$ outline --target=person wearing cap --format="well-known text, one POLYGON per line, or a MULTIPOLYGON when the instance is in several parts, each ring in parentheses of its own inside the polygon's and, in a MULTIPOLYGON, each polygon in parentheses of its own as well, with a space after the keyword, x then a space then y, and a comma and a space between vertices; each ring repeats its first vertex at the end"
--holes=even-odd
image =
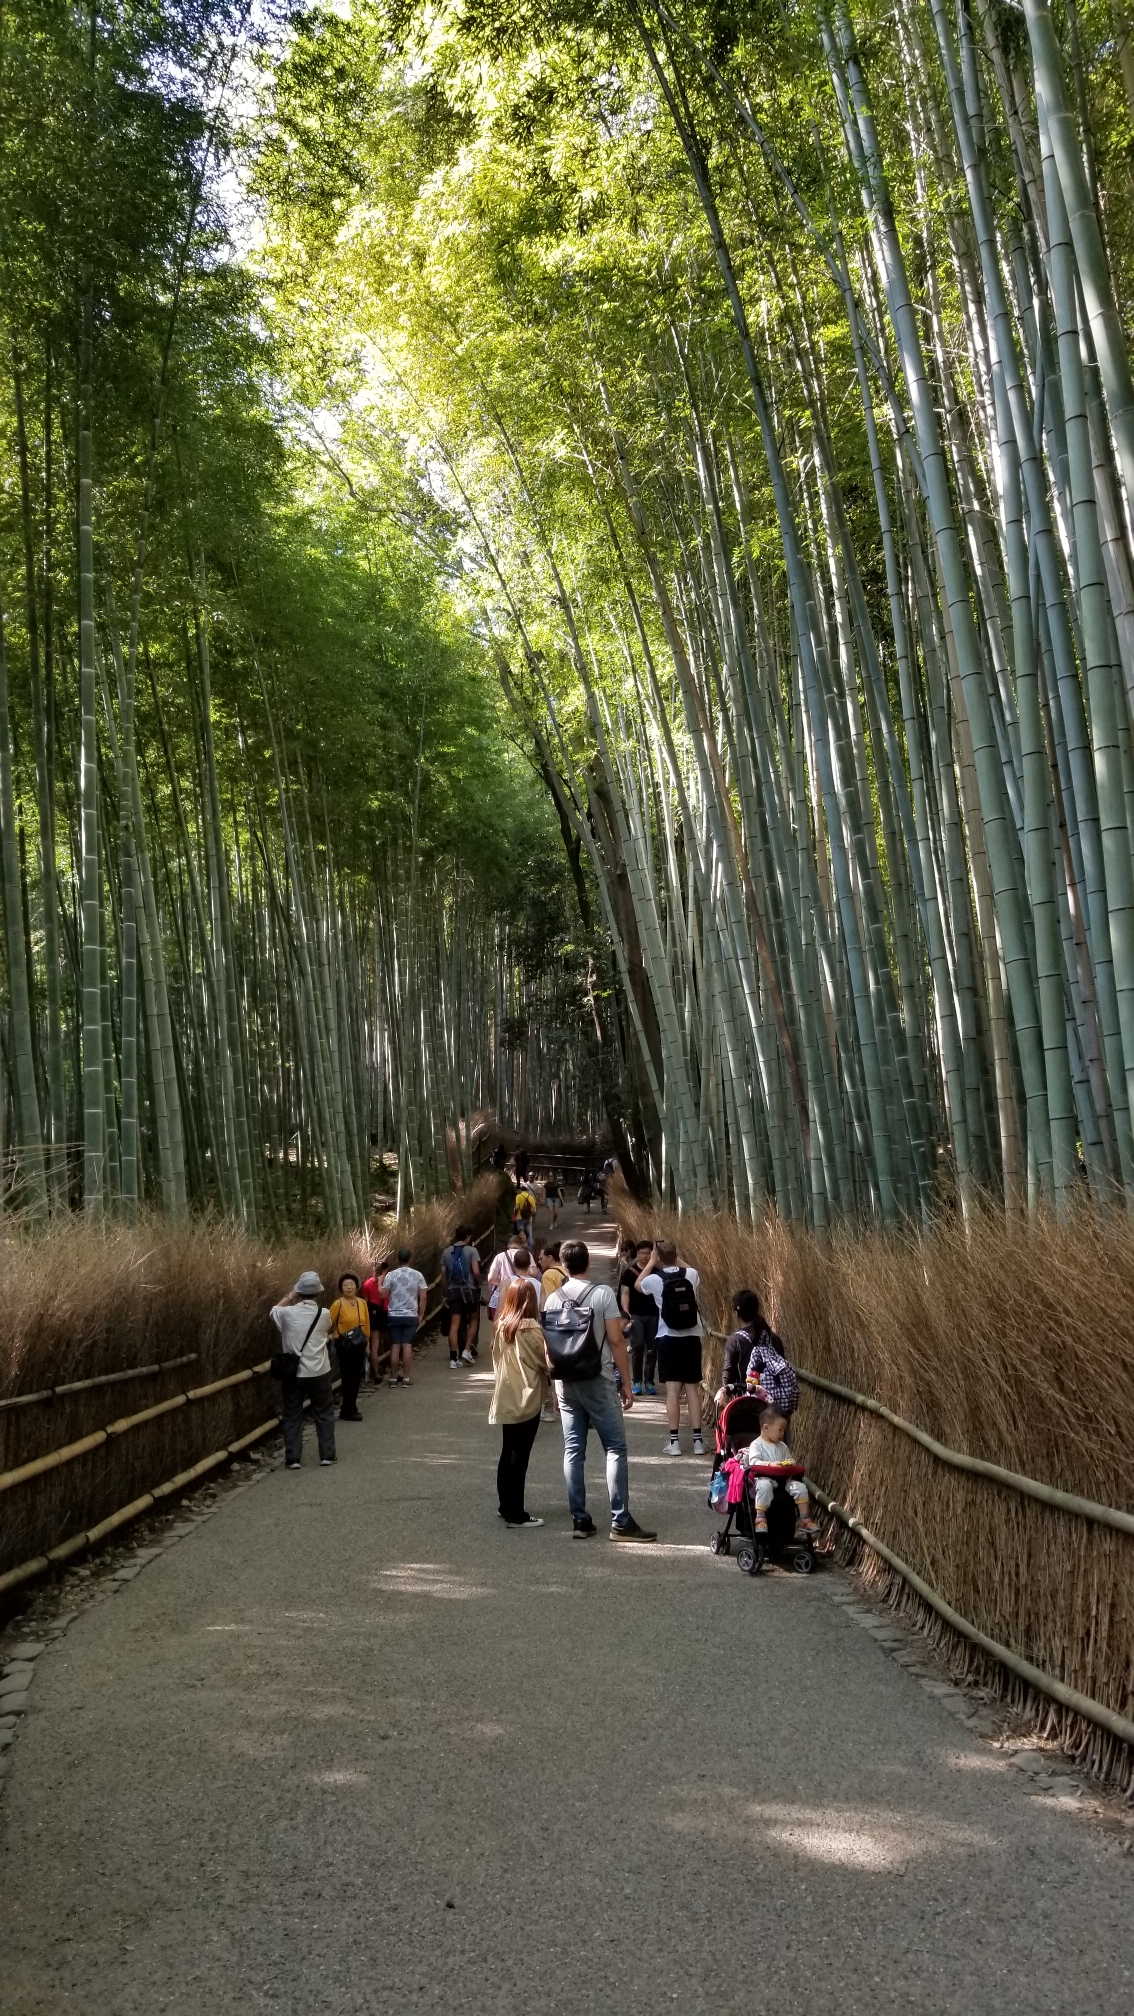
POLYGON ((271 1311, 272 1320, 280 1334, 283 1352, 295 1354, 299 1361, 295 1377, 283 1381, 281 1386, 286 1469, 297 1471, 301 1464, 304 1404, 310 1400, 317 1436, 321 1466, 332 1464, 336 1458, 332 1378, 327 1342, 331 1329, 331 1315, 318 1303, 324 1287, 317 1272, 309 1269, 301 1274, 293 1288, 271 1311))

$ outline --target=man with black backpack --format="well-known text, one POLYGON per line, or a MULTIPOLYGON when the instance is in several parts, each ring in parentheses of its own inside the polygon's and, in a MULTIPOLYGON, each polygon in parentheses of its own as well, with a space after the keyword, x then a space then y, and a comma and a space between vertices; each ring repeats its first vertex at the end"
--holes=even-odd
POLYGON ((629 1513, 627 1443, 622 1417, 633 1405, 629 1362, 614 1290, 587 1279, 590 1259, 587 1245, 580 1241, 563 1244, 560 1257, 568 1278, 548 1298, 541 1318, 548 1366, 555 1381, 564 1437, 564 1471, 575 1538, 593 1537, 597 1529, 586 1509, 585 1460, 589 1429, 594 1426, 605 1454, 612 1541, 654 1541, 657 1532, 641 1528, 629 1513), (621 1397, 614 1383, 615 1366, 621 1379, 621 1397))
POLYGON ((696 1269, 679 1264, 675 1244, 657 1238, 636 1283, 638 1292, 651 1298, 658 1306, 657 1347, 657 1373, 665 1385, 669 1438, 662 1452, 669 1457, 682 1454, 679 1434, 682 1390, 686 1392, 693 1435, 693 1455, 703 1455, 702 1424, 702 1328, 698 1305, 699 1276, 696 1269))
POLYGON ((471 1243, 471 1228, 462 1225, 456 1228, 453 1241, 441 1254, 441 1271, 449 1318, 450 1367, 457 1367, 459 1356, 467 1363, 473 1363, 476 1349, 480 1306, 480 1257, 476 1246, 471 1243))

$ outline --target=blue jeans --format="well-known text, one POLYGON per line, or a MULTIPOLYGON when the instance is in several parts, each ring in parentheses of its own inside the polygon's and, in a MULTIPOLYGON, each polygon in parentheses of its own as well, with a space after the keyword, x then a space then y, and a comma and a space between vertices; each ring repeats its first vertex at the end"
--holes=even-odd
POLYGON ((564 1471, 570 1511, 576 1519, 586 1512, 584 1465, 589 1429, 593 1425, 606 1456, 606 1475, 612 1522, 621 1525, 629 1518, 627 1448, 622 1408, 613 1383, 602 1376, 591 1379, 557 1383, 556 1388, 560 1408, 564 1442, 564 1471))

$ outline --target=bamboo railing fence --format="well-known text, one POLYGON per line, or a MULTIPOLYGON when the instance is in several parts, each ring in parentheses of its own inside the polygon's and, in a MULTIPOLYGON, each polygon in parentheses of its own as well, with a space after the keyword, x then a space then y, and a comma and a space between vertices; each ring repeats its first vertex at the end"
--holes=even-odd
MULTIPOLYGON (((836 1521, 880 1558, 949 1627, 1018 1677, 1034 1690, 1117 1737, 1123 1743, 1134 1746, 1134 1722, 1052 1676, 984 1632, 953 1608, 944 1597, 809 1474, 806 1480, 810 1493, 836 1521)), ((881 1418, 930 1452, 937 1460, 1064 1512, 1134 1536, 1134 1515, 1058 1490, 1039 1481, 947 1447, 873 1398, 795 1366, 801 1384, 881 1418)), ((721 1344, 726 1334, 710 1327, 707 1334, 721 1344)))
MULTIPOLYGON (((45 1545, 0 1574, 0 1603, 34 1580, 62 1569, 118 1531, 249 1449, 280 1428, 278 1411, 248 1427, 237 1404, 228 1434, 219 1439, 216 1405, 219 1400, 233 1401, 241 1388, 258 1394, 270 1368, 270 1359, 263 1359, 225 1376, 169 1396, 0 1473, 0 1500, 11 1491, 52 1483, 61 1471, 110 1449, 138 1431, 165 1424, 190 1409, 200 1409, 202 1427, 192 1442, 220 1442, 160 1483, 92 1521, 88 1509, 98 1485, 87 1475, 79 1477, 71 1502, 85 1509, 84 1525, 50 1546, 45 1545)), ((22 1395, 7 1396, 6 1405, 18 1408, 49 1401, 55 1393, 69 1395, 171 1370, 194 1360, 198 1354, 189 1352, 158 1366, 136 1367, 22 1395)), ((428 1282, 427 1307, 416 1334, 426 1331, 444 1307, 439 1271, 428 1282)), ((494 1217, 474 1239, 479 1251, 493 1245, 496 1227, 494 1217)), ((153 1468, 160 1468, 160 1450, 155 1448, 153 1468)))
MULTIPOLYGON (((1134 1782, 1134 1611, 1130 1319, 1134 1247, 1123 1221, 1083 1218, 1066 1231, 1048 1222, 1034 1240, 988 1218, 966 1227, 958 1218, 921 1237, 823 1238, 772 1219, 753 1229, 710 1215, 649 1214, 617 1189, 614 1204, 627 1235, 666 1231, 700 1273, 701 1306, 719 1325, 740 1285, 754 1287, 801 1380, 801 1402, 792 1433, 792 1449, 857 1554, 863 1575, 941 1639, 950 1659, 1055 1733, 1083 1766, 1123 1787, 1134 1782)), ((705 1381, 711 1391, 719 1384, 722 1329, 707 1339, 705 1381)))

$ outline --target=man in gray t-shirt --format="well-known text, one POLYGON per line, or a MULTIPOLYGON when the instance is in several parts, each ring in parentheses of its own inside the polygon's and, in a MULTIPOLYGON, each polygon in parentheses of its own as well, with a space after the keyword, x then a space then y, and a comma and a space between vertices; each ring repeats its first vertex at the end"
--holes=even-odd
POLYGON ((630 1371, 622 1323, 613 1289, 588 1280, 590 1258, 587 1246, 581 1241, 565 1243, 560 1258, 569 1278, 547 1298, 546 1314, 568 1303, 581 1303, 590 1309, 595 1337, 601 1347, 602 1370, 597 1376, 576 1380, 555 1380, 564 1437, 564 1472, 575 1537, 591 1537, 597 1530, 585 1507, 585 1454, 590 1426, 595 1428, 606 1457, 606 1473, 611 1512, 611 1540, 654 1541, 657 1532, 641 1528, 629 1513, 627 1445, 622 1416, 633 1407, 630 1371), (615 1367, 621 1380, 621 1397, 615 1385, 615 1367))

